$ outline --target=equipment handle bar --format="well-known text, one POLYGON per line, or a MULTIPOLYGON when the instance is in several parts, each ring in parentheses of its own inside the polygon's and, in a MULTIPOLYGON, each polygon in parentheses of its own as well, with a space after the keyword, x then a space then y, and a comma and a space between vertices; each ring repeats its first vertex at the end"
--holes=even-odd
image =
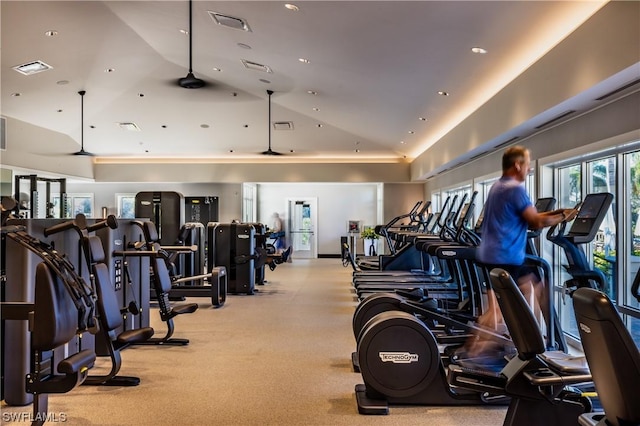
POLYGON ((106 219, 87 226, 86 227, 87 232, 93 232, 106 227, 113 229, 118 229, 118 222, 115 215, 109 215, 106 219))
POLYGON ((87 227, 86 223, 86 219, 84 215, 80 213, 81 214, 76 215, 76 218, 70 221, 64 222, 44 229, 44 236, 47 237, 51 235, 71 229, 74 229, 79 232, 87 227))

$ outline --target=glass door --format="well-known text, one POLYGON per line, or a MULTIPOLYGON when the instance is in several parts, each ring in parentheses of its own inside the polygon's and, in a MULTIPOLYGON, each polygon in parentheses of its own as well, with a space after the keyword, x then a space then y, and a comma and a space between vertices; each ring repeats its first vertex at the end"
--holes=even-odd
POLYGON ((289 239, 293 250, 293 259, 299 259, 303 258, 308 259, 317 258, 317 239, 315 238, 316 228, 317 206, 317 198, 297 198, 288 200, 288 209, 289 225, 287 230, 289 239))

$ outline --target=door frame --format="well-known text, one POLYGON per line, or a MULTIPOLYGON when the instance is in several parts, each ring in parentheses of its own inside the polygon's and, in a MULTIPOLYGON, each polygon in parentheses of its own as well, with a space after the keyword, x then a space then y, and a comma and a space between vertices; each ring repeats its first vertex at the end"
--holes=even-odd
POLYGON ((287 224, 286 230, 289 235, 290 242, 293 247, 292 220, 292 211, 291 207, 292 203, 298 201, 309 202, 311 213, 312 223, 311 247, 309 256, 300 257, 300 256, 296 254, 295 246, 293 249, 293 257, 315 259, 318 255, 318 241, 317 237, 318 227, 318 197, 288 197, 286 200, 287 224))

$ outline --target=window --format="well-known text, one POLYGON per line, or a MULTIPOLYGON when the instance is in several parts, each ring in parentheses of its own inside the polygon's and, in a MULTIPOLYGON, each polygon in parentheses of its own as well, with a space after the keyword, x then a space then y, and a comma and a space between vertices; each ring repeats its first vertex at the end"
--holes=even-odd
MULTIPOLYGON (((88 218, 94 218, 94 210, 93 206, 94 196, 93 194, 76 194, 68 193, 66 196, 66 205, 64 209, 64 217, 70 218, 74 217, 78 214, 82 213, 88 218)), ((59 213, 60 197, 55 195, 52 197, 53 211, 53 217, 59 218, 59 213)))
POLYGON ((117 218, 135 218, 135 194, 116 194, 117 218))
MULTIPOLYGON (((603 272, 606 280, 604 291, 614 300, 616 300, 616 285, 617 281, 616 276, 616 203, 615 198, 603 221, 594 240, 587 248, 587 257, 593 266, 603 272)), ((587 193, 599 193, 606 192, 616 194, 616 177, 615 156, 589 162, 586 164, 587 170, 587 193)))

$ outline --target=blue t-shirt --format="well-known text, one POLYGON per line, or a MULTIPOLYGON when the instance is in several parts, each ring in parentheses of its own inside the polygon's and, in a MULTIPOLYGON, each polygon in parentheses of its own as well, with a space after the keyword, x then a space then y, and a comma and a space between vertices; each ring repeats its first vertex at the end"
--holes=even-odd
POLYGON ((523 211, 532 204, 530 199, 523 185, 515 179, 503 177, 491 186, 484 208, 484 216, 481 228, 481 243, 478 250, 478 258, 481 262, 491 264, 518 265, 523 264, 525 256, 528 224, 522 216, 523 211))

